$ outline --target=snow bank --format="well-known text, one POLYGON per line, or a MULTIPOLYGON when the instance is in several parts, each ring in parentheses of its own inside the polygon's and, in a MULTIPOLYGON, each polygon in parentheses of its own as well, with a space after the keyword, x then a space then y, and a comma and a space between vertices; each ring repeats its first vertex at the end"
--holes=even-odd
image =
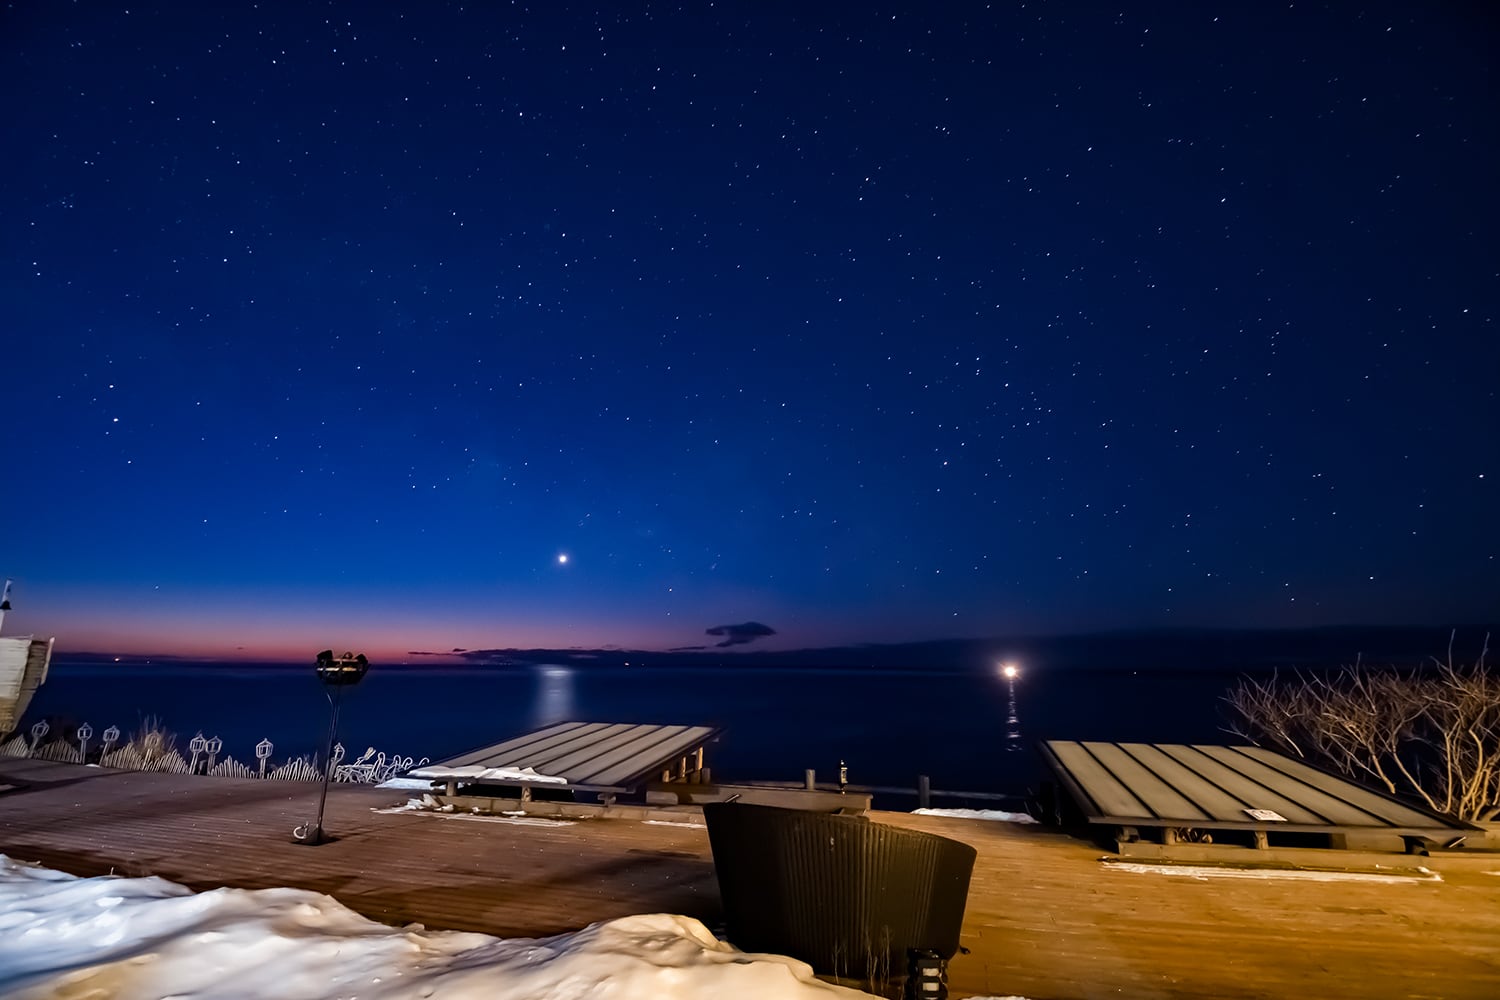
POLYGON ((964 818, 1025 824, 1033 824, 1038 822, 1029 814, 994 810, 920 808, 913 811, 913 814, 945 817, 964 818))
POLYGON ((408 777, 442 780, 460 780, 470 782, 481 782, 487 780, 566 784, 568 779, 564 777, 542 774, 529 767, 519 769, 510 767, 485 767, 478 765, 465 765, 454 767, 421 767, 407 772, 408 777))
POLYGON ((743 954, 714 938, 696 919, 664 914, 625 917, 552 938, 503 940, 480 934, 391 928, 363 918, 328 896, 298 889, 218 890, 197 894, 160 878, 78 878, 43 868, 24 866, 0 854, 0 995, 15 1000, 94 996, 122 1000, 134 998, 273 998, 291 1000, 355 997, 365 1000, 429 997, 439 1000, 518 1000, 607 997, 617 1000, 827 1000, 868 996, 819 982, 804 963, 777 956, 743 954))

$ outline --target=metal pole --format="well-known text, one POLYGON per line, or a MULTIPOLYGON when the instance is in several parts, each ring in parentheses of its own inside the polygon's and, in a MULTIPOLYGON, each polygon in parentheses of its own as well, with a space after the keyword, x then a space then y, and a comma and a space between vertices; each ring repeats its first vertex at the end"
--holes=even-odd
POLYGON ((323 820, 327 793, 333 769, 333 751, 335 744, 339 713, 339 705, 342 687, 334 686, 331 692, 325 688, 331 704, 331 718, 325 758, 325 764, 316 820, 309 836, 310 842, 314 844, 322 843, 324 839, 323 828, 323 820))

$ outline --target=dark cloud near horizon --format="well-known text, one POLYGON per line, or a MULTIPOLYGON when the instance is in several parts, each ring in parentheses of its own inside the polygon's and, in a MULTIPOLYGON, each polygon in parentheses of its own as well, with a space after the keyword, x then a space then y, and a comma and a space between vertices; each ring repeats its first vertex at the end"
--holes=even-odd
POLYGON ((751 621, 745 623, 716 626, 706 629, 705 634, 718 637, 723 637, 723 641, 716 644, 718 648, 747 644, 761 638, 777 634, 775 630, 759 622, 751 621))

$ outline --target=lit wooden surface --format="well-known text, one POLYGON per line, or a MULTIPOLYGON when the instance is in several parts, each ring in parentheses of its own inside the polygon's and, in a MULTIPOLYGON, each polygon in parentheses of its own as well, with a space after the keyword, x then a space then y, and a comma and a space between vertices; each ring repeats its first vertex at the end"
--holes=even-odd
MULTIPOLYGON (((719 924, 719 902, 705 830, 621 820, 588 821, 571 826, 524 826, 371 811, 404 801, 405 794, 336 785, 330 795, 326 827, 342 839, 318 848, 290 844, 291 827, 311 817, 317 792, 314 785, 115 772, 0 759, 0 782, 37 784, 0 794, 0 852, 79 874, 159 875, 197 888, 295 886, 326 892, 373 919, 514 936, 541 936, 636 912, 670 911, 719 924)), ((960 953, 949 967, 954 996, 1016 994, 1041 1000, 1070 997, 1268 998, 1500 997, 1500 874, 1500 858, 1431 859, 1445 879, 1434 885, 1208 880, 1105 869, 1098 849, 1064 836, 997 823, 876 812, 875 818, 962 839, 979 849, 960 953)), ((672 821, 698 823, 690 811, 672 821)))

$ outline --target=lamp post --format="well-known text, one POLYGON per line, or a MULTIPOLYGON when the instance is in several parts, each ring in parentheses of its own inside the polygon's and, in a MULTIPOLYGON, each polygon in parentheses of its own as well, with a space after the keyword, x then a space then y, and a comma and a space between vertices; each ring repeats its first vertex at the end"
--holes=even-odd
POLYGON ((334 748, 336 739, 341 695, 345 688, 354 686, 364 677, 369 665, 365 655, 348 652, 336 657, 329 649, 318 654, 315 669, 331 708, 330 722, 324 762, 324 769, 316 819, 293 829, 294 842, 315 846, 332 840, 323 829, 323 819, 328 788, 334 769, 334 748))
POLYGON ((1021 749, 1021 738, 1016 697, 1016 681, 1020 673, 1019 667, 1015 663, 1007 662, 1001 666, 1001 673, 1007 681, 1008 689, 1007 744, 1007 750, 1012 751, 1021 749))

